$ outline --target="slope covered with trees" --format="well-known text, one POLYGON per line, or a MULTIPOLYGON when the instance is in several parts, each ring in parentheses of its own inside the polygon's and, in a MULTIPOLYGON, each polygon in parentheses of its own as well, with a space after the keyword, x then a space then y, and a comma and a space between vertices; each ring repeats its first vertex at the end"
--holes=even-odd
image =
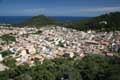
POLYGON ((106 14, 96 17, 88 19, 82 20, 73 21, 68 23, 64 23, 63 26, 64 26, 77 29, 82 30, 86 30, 90 29, 95 30, 105 31, 109 31, 120 30, 120 12, 112 12, 114 13, 110 13, 106 14))
POLYGON ((57 22, 53 19, 43 15, 38 15, 40 16, 35 16, 28 20, 21 24, 23 24, 24 25, 36 27, 41 27, 42 26, 55 24, 57 22))
POLYGON ((27 65, 15 66, 13 60, 9 58, 8 63, 6 62, 2 62, 8 65, 9 64, 10 69, 2 72, 0 72, 0 80, 120 80, 120 59, 113 58, 100 56, 96 55, 89 55, 87 56, 81 60, 67 59, 62 58, 58 59, 50 60, 45 60, 43 64, 40 64, 37 60, 36 62, 36 66, 32 66, 30 67, 27 65))

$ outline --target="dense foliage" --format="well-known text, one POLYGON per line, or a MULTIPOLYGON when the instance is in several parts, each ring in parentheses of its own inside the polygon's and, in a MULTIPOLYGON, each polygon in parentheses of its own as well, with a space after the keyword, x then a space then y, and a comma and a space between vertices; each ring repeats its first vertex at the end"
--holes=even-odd
POLYGON ((15 68, 16 66, 15 62, 16 62, 14 58, 10 56, 6 58, 2 61, 2 63, 10 68, 15 68))
POLYGON ((9 34, 5 34, 1 36, 0 35, 0 39, 1 39, 7 43, 8 44, 12 42, 15 42, 16 40, 17 39, 13 36, 9 34))
POLYGON ((70 28, 74 28, 80 30, 88 30, 89 29, 103 31, 111 31, 120 30, 120 12, 112 12, 114 13, 110 13, 106 14, 96 17, 88 19, 82 20, 73 21, 68 23, 65 23, 62 25, 70 28), (105 24, 101 22, 105 22, 104 21, 108 23, 106 24, 105 24))
POLYGON ((7 50, 0 52, 0 55, 1 53, 3 57, 9 56, 9 55, 13 54, 11 51, 7 50))
POLYGON ((17 80, 120 80, 120 63, 119 59, 112 58, 100 56, 94 55, 90 55, 92 56, 88 56, 84 58, 83 59, 83 60, 65 59, 63 58, 51 60, 44 60, 46 61, 42 64, 41 64, 38 62, 36 62, 36 66, 29 67, 28 65, 22 65, 17 67, 13 67, 9 70, 8 70, 1 72, 0 73, 0 80, 10 80, 8 79, 17 80))

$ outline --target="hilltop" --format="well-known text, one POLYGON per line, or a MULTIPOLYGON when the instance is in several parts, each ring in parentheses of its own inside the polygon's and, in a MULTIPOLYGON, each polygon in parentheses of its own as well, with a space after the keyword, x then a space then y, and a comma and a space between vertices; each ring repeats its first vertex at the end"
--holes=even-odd
POLYGON ((35 16, 28 20, 21 24, 24 24, 22 25, 32 26, 39 27, 47 25, 55 24, 57 22, 55 20, 46 16, 42 15, 37 15, 39 16, 35 16))

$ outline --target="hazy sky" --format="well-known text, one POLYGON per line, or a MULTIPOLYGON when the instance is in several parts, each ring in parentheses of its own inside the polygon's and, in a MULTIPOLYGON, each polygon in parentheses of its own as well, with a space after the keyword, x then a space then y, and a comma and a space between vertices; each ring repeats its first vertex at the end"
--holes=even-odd
POLYGON ((120 0, 0 0, 0 16, 30 16, 42 14, 49 16, 94 16, 110 12, 119 11, 120 11, 120 0))

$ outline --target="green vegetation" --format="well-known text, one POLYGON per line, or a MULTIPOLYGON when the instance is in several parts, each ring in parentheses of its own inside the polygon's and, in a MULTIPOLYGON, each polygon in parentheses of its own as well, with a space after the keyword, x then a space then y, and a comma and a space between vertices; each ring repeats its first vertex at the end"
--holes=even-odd
POLYGON ((39 27, 47 25, 52 25, 56 23, 56 21, 50 18, 43 15, 40 15, 38 16, 33 17, 29 20, 24 22, 23 24, 29 26, 33 26, 34 28, 34 26, 39 28, 39 27))
POLYGON ((38 62, 36 62, 36 66, 29 67, 28 65, 23 65, 16 67, 12 67, 11 69, 1 72, 0 73, 0 79, 3 80, 7 80, 11 79, 16 80, 120 80, 120 60, 115 58, 104 57, 102 56, 92 55, 90 56, 86 56, 83 60, 65 59, 63 58, 51 60, 44 60, 46 61, 42 64, 41 64, 38 62))
POLYGON ((13 54, 11 51, 7 50, 6 51, 0 52, 0 55, 1 53, 3 57, 9 56, 9 55, 13 54))
POLYGON ((112 13, 106 14, 96 17, 88 19, 83 20, 79 20, 66 23, 63 24, 63 26, 76 29, 79 30, 89 30, 89 29, 101 31, 111 31, 120 30, 120 12, 114 12, 112 13), (107 24, 106 24, 103 22, 107 22, 107 24), (101 23, 102 21, 103 23, 101 23))
POLYGON ((41 34, 42 32, 43 31, 39 30, 33 33, 31 34, 41 34))
POLYGON ((49 25, 58 25, 70 28, 73 28, 79 30, 83 30, 85 31, 90 29, 100 31, 111 31, 120 30, 120 12, 112 12, 114 13, 105 14, 100 16, 87 19, 81 20, 77 20, 69 22, 65 22, 57 21, 48 17, 47 17, 43 15, 36 16, 27 21, 22 24, 35 27, 39 27, 38 28, 42 26, 49 25), (108 23, 106 24, 102 23, 100 23, 104 21, 108 23))
POLYGON ((0 39, 1 39, 7 43, 8 44, 12 42, 15 42, 16 40, 17 39, 13 36, 9 34, 5 34, 1 36, 0 35, 0 39))
POLYGON ((6 58, 2 61, 2 63, 12 69, 13 68, 17 67, 16 66, 15 62, 16 62, 14 58, 10 56, 6 58))

